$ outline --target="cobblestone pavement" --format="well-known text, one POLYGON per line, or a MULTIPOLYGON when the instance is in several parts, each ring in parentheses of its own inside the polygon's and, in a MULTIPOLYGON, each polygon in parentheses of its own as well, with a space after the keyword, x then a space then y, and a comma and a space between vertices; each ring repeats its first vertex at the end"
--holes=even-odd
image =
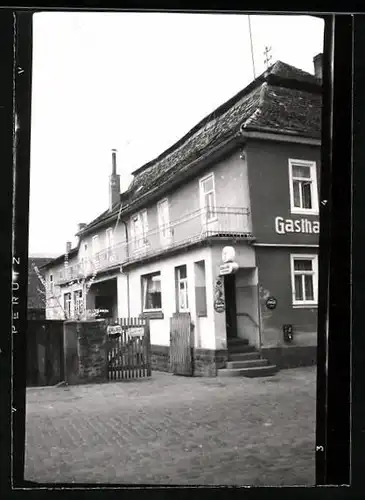
POLYGON ((27 390, 27 426, 25 479, 40 482, 148 484, 161 485, 313 485, 315 461, 315 369, 311 367, 282 371, 273 377, 258 379, 234 378, 223 379, 187 378, 156 372, 151 379, 61 388, 31 388, 27 390))

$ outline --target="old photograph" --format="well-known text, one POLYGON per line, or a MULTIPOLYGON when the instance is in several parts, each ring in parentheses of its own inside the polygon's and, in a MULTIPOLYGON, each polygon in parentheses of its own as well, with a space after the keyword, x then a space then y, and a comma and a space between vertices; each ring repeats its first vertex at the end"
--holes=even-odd
POLYGON ((40 483, 146 485, 315 486, 315 457, 319 222, 319 198, 321 161, 322 70, 324 21, 313 16, 281 15, 103 12, 40 12, 33 15, 33 38, 29 233, 25 479, 40 483))

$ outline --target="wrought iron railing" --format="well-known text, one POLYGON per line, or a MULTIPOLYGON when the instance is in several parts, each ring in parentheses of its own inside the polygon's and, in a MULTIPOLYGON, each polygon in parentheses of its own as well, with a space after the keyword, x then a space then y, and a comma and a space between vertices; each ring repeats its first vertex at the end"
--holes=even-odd
POLYGON ((179 218, 164 226, 156 227, 138 237, 131 239, 128 243, 124 242, 98 252, 92 259, 86 258, 74 264, 69 263, 68 267, 63 269, 56 278, 55 283, 59 282, 79 279, 83 277, 90 276, 93 272, 124 264, 161 253, 167 250, 183 246, 212 237, 223 237, 246 238, 251 237, 251 227, 250 214, 248 208, 228 207, 217 207, 209 210, 197 210, 179 218))

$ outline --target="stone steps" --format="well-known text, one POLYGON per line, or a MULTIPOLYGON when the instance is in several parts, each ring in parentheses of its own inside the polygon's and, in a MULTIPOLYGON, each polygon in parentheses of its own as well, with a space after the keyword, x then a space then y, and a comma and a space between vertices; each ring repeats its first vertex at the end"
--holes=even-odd
POLYGON ((239 361, 256 360, 261 359, 260 354, 256 351, 254 350, 250 352, 245 352, 229 353, 228 356, 228 361, 239 361))
POLYGON ((227 377, 237 377, 237 376, 254 378, 255 377, 266 377, 274 375, 278 370, 277 366, 271 364, 267 359, 263 358, 254 346, 250 345, 246 339, 235 338, 228 340, 228 360, 226 363, 226 367, 218 370, 216 375, 227 377))
POLYGON ((262 359, 258 358, 260 359, 243 360, 239 361, 228 361, 226 364, 226 368, 229 369, 252 368, 257 368, 255 367, 265 366, 269 365, 269 361, 266 359, 262 359))
POLYGON ((277 366, 273 365, 265 365, 267 366, 262 366, 243 368, 232 368, 234 369, 226 368, 217 370, 217 375, 223 377, 246 377, 250 378, 265 377, 272 376, 278 372, 277 366))
POLYGON ((227 348, 229 353, 243 353, 254 352, 256 351, 255 347, 252 346, 247 344, 233 343, 235 344, 228 344, 227 348))

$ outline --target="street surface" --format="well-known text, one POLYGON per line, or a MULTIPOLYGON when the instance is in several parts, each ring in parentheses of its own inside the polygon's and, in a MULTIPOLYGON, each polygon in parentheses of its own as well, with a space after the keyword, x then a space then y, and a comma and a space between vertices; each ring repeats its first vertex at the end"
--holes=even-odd
POLYGON ((315 406, 316 373, 314 367, 281 371, 273 377, 257 379, 235 378, 187 378, 153 371, 152 379, 62 388, 27 388, 27 430, 25 479, 40 482, 147 484, 160 485, 250 485, 258 486, 299 485, 313 485, 315 474, 315 406))

